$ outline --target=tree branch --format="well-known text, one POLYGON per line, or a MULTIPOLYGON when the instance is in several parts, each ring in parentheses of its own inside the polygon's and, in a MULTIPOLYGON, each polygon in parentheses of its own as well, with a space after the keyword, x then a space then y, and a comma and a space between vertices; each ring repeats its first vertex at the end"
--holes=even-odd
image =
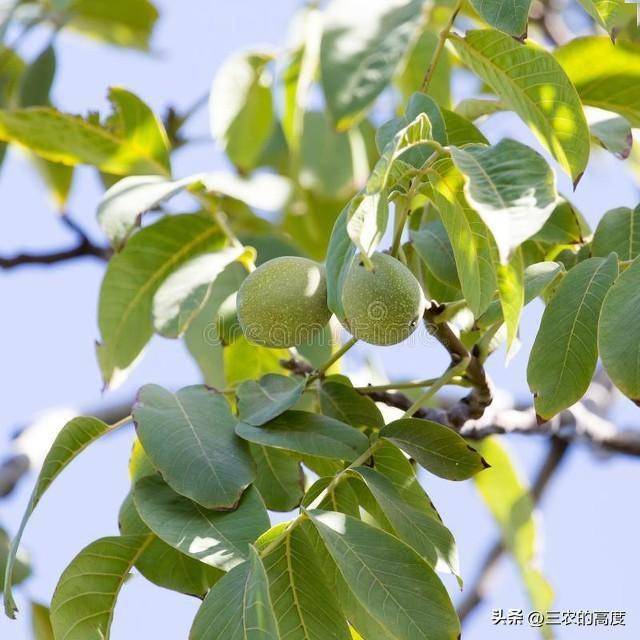
POLYGON ((79 226, 64 214, 60 220, 76 235, 77 241, 71 248, 48 252, 38 253, 23 252, 9 257, 0 257, 0 269, 6 270, 28 265, 49 265, 85 257, 93 257, 103 260, 108 260, 112 252, 110 248, 96 245, 79 226))
MULTIPOLYGON (((499 562, 506 550, 501 540, 497 540, 491 547, 483 561, 477 578, 460 604, 457 611, 462 624, 474 610, 478 607, 488 594, 499 562)), ((569 448, 569 442, 553 436, 551 441, 550 448, 538 472, 530 490, 530 494, 534 505, 539 503, 550 481, 560 466, 569 448)))

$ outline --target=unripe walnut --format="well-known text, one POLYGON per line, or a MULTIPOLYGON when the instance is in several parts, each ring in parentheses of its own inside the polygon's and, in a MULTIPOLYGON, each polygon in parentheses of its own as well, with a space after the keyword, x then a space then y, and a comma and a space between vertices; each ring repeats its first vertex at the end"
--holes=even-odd
POLYGON ((250 342, 272 348, 283 348, 310 343, 321 332, 331 316, 327 306, 327 293, 325 273, 323 266, 311 260, 299 257, 287 256, 273 259, 261 265, 244 280, 238 292, 237 299, 238 318, 245 336, 250 342))
POLYGON ((347 328, 353 336, 367 343, 378 345, 392 345, 405 340, 416 328, 424 312, 424 298, 419 282, 406 266, 390 255, 375 252, 371 257, 374 268, 370 272, 358 256, 354 261, 345 279, 342 296, 347 328))

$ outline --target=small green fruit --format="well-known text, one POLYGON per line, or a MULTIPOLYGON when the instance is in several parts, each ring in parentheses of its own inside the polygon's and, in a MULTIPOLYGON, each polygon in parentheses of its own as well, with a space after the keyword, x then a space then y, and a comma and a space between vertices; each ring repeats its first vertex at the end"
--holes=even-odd
POLYGON ((327 293, 325 273, 322 265, 304 258, 288 256, 273 259, 261 265, 244 280, 237 294, 237 309, 239 322, 246 337, 250 342, 272 348, 284 348, 312 342, 327 324, 331 314, 327 307, 327 293))
POLYGON ((371 272, 358 257, 352 265, 344 283, 342 298, 347 327, 353 336, 365 342, 377 345, 392 345, 405 340, 416 328, 424 312, 424 298, 419 282, 407 267, 390 255, 375 252, 371 258, 374 268, 371 272))

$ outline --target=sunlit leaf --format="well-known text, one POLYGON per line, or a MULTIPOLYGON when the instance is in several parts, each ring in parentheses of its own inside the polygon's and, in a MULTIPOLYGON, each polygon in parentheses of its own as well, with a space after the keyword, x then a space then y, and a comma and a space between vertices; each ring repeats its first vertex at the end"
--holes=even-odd
POLYGON ((446 230, 441 220, 434 220, 411 232, 411 241, 418 254, 435 277, 448 286, 455 287, 460 287, 453 248, 446 230))
POLYGON ((577 402, 586 391, 595 370, 597 359, 597 326, 603 299, 619 273, 615 254, 606 259, 596 258, 583 261, 568 272, 545 310, 530 356, 527 372, 528 383, 534 395, 536 412, 543 419, 548 419, 577 402))
POLYGON ((115 604, 120 590, 136 561, 152 541, 153 536, 134 536, 127 536, 102 538, 85 547, 72 561, 61 576, 53 596, 51 606, 51 621, 55 637, 70 640, 86 640, 92 637, 109 639, 115 604))
POLYGON ((98 317, 103 342, 96 347, 105 384, 109 385, 116 374, 125 372, 135 360, 153 334, 152 311, 153 297, 158 288, 171 272, 194 256, 220 248, 225 240, 214 222, 205 215, 190 214, 178 216, 168 216, 139 232, 127 244, 124 250, 111 259, 101 286, 98 317))
POLYGON ((408 47, 420 19, 423 4, 422 0, 373 0, 368 3, 366 12, 362 11, 362 4, 357 0, 334 0, 327 8, 324 18, 324 27, 321 48, 321 78, 328 109, 335 124, 341 129, 346 129, 362 118, 391 79, 408 47))
POLYGON ((624 0, 579 0, 585 10, 592 17, 605 29, 610 33, 615 32, 615 27, 619 26, 618 21, 622 7, 624 7, 624 0))
POLYGON ((254 471, 248 448, 233 432, 236 421, 225 398, 209 388, 202 386, 186 387, 174 394, 157 385, 146 385, 139 391, 133 414, 138 436, 147 455, 173 490, 207 508, 235 508, 243 492, 253 479, 254 471))
POLYGON ((225 61, 219 70, 214 80, 210 96, 210 118, 212 134, 232 162, 244 171, 253 169, 273 129, 273 107, 270 84, 271 76, 267 68, 272 56, 266 53, 253 52, 245 54, 237 54, 225 61))
POLYGON ((33 635, 33 640, 54 640, 53 630, 50 619, 50 613, 49 608, 36 602, 31 602, 31 615, 33 635))
POLYGON ((289 358, 291 354, 285 349, 274 349, 250 343, 244 336, 240 336, 231 344, 224 347, 223 357, 225 378, 228 385, 233 385, 239 382, 256 379, 268 373, 282 372, 281 361, 289 358))
POLYGON ((507 361, 513 356, 518 347, 518 341, 517 336, 521 313, 524 306, 525 297, 524 280, 524 265, 521 251, 517 249, 513 254, 508 263, 499 265, 497 272, 498 289, 501 303, 503 319, 507 330, 507 361))
POLYGON ((4 576, 4 603, 5 611, 9 617, 14 617, 17 610, 12 594, 10 576, 12 575, 21 538, 27 523, 42 496, 55 479, 74 458, 78 455, 90 444, 109 431, 111 427, 98 419, 87 417, 79 417, 68 422, 60 432, 44 460, 19 528, 11 546, 4 576))
MULTIPOLYGON (((508 35, 492 30, 471 30, 464 38, 453 34, 450 40, 459 56, 501 99, 505 104, 519 115, 576 182, 585 170, 589 155, 589 133, 578 95, 566 74, 553 56, 541 48, 519 43, 508 35), (536 73, 531 73, 532 68, 536 68, 536 73)), ((590 57, 582 56, 581 61, 590 57)))

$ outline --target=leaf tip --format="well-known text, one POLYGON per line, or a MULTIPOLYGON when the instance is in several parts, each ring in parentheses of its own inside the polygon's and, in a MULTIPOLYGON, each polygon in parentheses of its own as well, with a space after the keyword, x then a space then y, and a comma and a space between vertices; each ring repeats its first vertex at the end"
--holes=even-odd
POLYGON ((539 414, 537 412, 536 415, 536 422, 538 426, 540 426, 548 421, 547 418, 545 418, 539 414))
POLYGON ((582 171, 574 178, 573 183, 573 187, 574 193, 577 188, 578 185, 584 174, 584 171, 582 171))

